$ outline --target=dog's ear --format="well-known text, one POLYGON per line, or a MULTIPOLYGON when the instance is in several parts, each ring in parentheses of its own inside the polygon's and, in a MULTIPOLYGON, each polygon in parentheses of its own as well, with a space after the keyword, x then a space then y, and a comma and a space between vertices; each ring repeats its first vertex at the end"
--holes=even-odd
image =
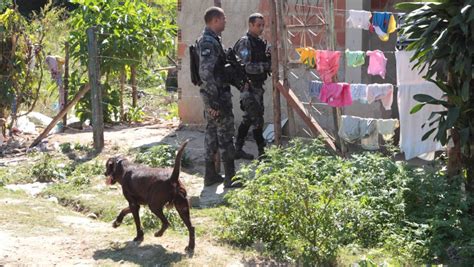
POLYGON ((121 157, 117 157, 114 162, 113 172, 115 173, 120 167, 123 171, 123 167, 122 162, 127 159, 121 157))

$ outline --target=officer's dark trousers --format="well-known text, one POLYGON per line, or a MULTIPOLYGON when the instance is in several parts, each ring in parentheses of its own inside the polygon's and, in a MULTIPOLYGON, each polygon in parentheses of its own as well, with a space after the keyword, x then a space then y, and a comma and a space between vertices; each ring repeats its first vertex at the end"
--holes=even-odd
POLYGON ((221 106, 219 118, 213 118, 207 111, 208 107, 205 107, 205 118, 207 122, 205 137, 205 157, 206 161, 214 161, 214 156, 220 148, 223 162, 229 162, 234 160, 235 151, 233 141, 234 129, 234 117, 232 107, 231 92, 225 92, 220 98, 220 104, 221 106))
POLYGON ((264 90, 262 86, 257 87, 252 87, 251 93, 255 98, 261 112, 256 113, 249 110, 242 109, 244 112, 243 119, 238 129, 238 132, 236 140, 236 150, 242 149, 245 142, 245 139, 251 126, 254 126, 253 132, 253 136, 257 144, 260 155, 265 145, 265 141, 263 137, 263 130, 264 120, 263 116, 264 112, 264 107, 263 98, 264 90))

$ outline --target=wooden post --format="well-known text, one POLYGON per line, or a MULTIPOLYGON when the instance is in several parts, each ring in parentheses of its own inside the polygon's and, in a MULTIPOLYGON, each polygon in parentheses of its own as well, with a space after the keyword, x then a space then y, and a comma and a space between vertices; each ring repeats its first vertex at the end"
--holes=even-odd
MULTIPOLYGON (((68 101, 69 81, 69 43, 67 42, 65 42, 65 56, 64 75, 63 87, 64 89, 64 105, 67 106, 68 101)), ((62 131, 64 132, 66 128, 67 124, 67 114, 66 112, 63 118, 63 126, 62 131)))
POLYGON ((92 28, 87 29, 89 62, 88 64, 89 82, 92 91, 91 95, 92 115, 93 134, 94 146, 96 152, 100 152, 104 146, 104 124, 103 120, 102 99, 102 92, 100 84, 100 68, 98 58, 98 50, 96 37, 95 28, 91 27, 92 28))
POLYGON ((125 88, 126 75, 125 72, 125 66, 121 69, 120 76, 120 120, 123 121, 125 120, 124 107, 123 99, 125 88))
POLYGON ((275 142, 277 146, 281 145, 281 114, 280 97, 280 93, 277 88, 279 81, 279 63, 278 42, 277 33, 278 35, 277 22, 277 10, 275 0, 269 0, 270 2, 271 31, 272 55, 272 73, 273 95, 273 105, 275 142))
POLYGON ((138 97, 137 87, 136 80, 136 68, 133 64, 131 67, 131 75, 132 93, 132 107, 136 108, 137 107, 138 97))
MULTIPOLYGON (((283 10, 283 1, 278 1, 278 11, 280 15, 279 18, 279 28, 280 32, 281 44, 280 56, 282 60, 283 70, 283 81, 285 88, 289 88, 288 74, 289 68, 288 64, 289 60, 288 59, 287 46, 288 34, 286 26, 286 23, 283 10)), ((295 116, 291 105, 287 102, 288 131, 289 136, 294 136, 296 131, 295 116)))
POLYGON ((33 142, 30 146, 30 148, 36 146, 42 139, 46 137, 51 130, 62 117, 92 88, 89 84, 86 84, 66 106, 56 115, 50 123, 45 129, 33 142))
MULTIPOLYGON (((329 0, 327 6, 327 31, 328 49, 334 51, 336 47, 336 35, 334 31, 335 24, 334 13, 334 0, 329 0)), ((341 124, 342 108, 333 108, 333 119, 335 127, 335 133, 334 135, 336 139, 336 144, 338 144, 340 149, 343 154, 347 151, 343 140, 339 137, 338 132, 341 124)))

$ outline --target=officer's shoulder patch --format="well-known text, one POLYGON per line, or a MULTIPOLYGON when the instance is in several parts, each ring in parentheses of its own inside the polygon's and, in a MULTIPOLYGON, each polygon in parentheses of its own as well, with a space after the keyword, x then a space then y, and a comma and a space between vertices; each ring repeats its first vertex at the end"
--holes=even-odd
POLYGON ((241 57, 242 58, 246 58, 249 54, 249 50, 246 48, 244 48, 240 50, 239 53, 241 57))
POLYGON ((211 53, 211 49, 209 48, 203 48, 201 51, 201 56, 209 56, 211 53))

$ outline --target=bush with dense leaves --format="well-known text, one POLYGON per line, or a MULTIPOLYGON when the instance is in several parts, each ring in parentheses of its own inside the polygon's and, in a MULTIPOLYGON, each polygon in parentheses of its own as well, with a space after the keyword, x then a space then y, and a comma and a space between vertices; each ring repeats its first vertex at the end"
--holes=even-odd
POLYGON ((250 246, 256 243, 262 243, 266 251, 276 258, 306 264, 329 265, 335 264, 339 249, 351 243, 367 248, 385 248, 402 262, 428 263, 445 262, 456 263, 469 262, 472 258, 473 234, 468 225, 474 223, 467 214, 466 203, 460 188, 452 184, 448 186, 443 173, 411 168, 401 162, 395 162, 390 158, 377 153, 363 153, 344 159, 329 153, 319 139, 308 144, 295 139, 286 149, 272 148, 267 151, 267 160, 260 162, 255 161, 238 172, 237 177, 244 182, 245 188, 228 193, 226 198, 229 205, 222 217, 223 228, 221 235, 224 239, 241 246, 250 246))

